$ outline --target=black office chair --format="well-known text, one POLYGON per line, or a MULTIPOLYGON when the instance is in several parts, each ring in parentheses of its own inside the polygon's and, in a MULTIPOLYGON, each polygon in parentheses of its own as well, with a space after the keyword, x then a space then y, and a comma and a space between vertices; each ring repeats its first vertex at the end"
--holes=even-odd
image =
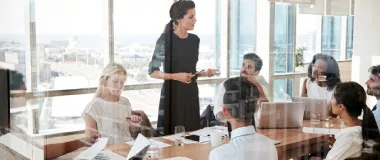
POLYGON ((217 120, 216 120, 215 116, 213 112, 213 108, 215 108, 211 105, 208 105, 204 111, 202 113, 200 117, 201 119, 201 128, 210 127, 220 125, 222 125, 222 123, 217 120))

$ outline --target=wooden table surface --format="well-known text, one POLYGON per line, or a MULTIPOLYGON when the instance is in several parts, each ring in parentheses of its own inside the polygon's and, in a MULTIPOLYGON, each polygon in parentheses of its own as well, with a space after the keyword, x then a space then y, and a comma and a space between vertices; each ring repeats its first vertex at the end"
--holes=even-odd
MULTIPOLYGON (((266 136, 271 139, 281 141, 281 143, 276 145, 277 150, 279 159, 287 159, 301 156, 320 151, 328 148, 329 135, 317 134, 310 134, 302 132, 302 127, 297 129, 258 129, 257 132, 266 136)), ((165 158, 178 157, 187 157, 191 159, 198 160, 207 160, 210 152, 213 148, 211 147, 210 143, 201 144, 201 143, 192 144, 188 144, 183 146, 178 146, 174 145, 174 142, 169 140, 157 137, 156 140, 173 145, 170 147, 159 149, 160 157, 159 159, 165 158)), ((330 120, 330 122, 322 121, 313 125, 309 120, 305 120, 303 124, 304 127, 313 127, 328 128, 329 126, 332 128, 339 128, 339 121, 335 120, 330 120)), ((130 145, 124 144, 118 144, 116 145, 106 146, 105 150, 109 150, 118 154, 126 157, 131 147, 130 145)), ((77 155, 86 148, 82 148, 78 150, 62 157, 58 158, 59 160, 64 159, 71 159, 77 155)), ((225 142, 228 143, 228 140, 225 142)))

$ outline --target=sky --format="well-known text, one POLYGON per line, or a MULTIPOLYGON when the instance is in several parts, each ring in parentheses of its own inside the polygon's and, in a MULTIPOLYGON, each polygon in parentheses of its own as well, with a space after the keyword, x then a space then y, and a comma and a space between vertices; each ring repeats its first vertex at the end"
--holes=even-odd
MULTIPOLYGON (((33 0, 35 3, 35 15, 37 36, 40 34, 80 34, 101 35, 105 31, 107 23, 105 20, 105 11, 103 6, 107 5, 105 0, 33 0)), ((157 34, 161 33, 166 23, 170 20, 169 16, 170 0, 114 0, 114 28, 115 34, 157 34)), ((0 26, 0 34, 24 34, 24 27, 26 23, 24 19, 25 13, 25 0, 0 0, 0 22, 2 22, 0 26)), ((211 33, 215 33, 215 1, 211 0, 194 0, 196 4, 197 22, 194 32, 200 34, 211 33)))

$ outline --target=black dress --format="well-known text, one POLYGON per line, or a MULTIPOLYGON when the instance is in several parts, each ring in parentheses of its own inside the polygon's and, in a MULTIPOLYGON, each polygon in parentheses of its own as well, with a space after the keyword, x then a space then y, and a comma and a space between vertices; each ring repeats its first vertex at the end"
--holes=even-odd
MULTIPOLYGON (((163 87, 162 86, 159 108, 158 120, 157 125, 158 135, 166 135, 173 134, 176 125, 183 125, 186 131, 192 131, 200 129, 200 118, 199 95, 198 87, 196 81, 197 77, 193 77, 191 84, 187 84, 173 80, 165 80, 163 87)), ((152 60, 149 65, 149 75, 160 68, 162 63, 164 64, 164 73, 178 73, 182 72, 195 74, 196 70, 196 65, 198 60, 200 39, 195 35, 189 33, 188 38, 181 38, 172 32, 170 33, 163 33, 157 41, 152 60)))

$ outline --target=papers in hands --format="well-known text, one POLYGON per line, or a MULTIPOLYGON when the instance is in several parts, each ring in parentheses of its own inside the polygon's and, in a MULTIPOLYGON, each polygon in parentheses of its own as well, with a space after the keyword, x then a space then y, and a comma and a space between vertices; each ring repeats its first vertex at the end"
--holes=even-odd
MULTIPOLYGON (((156 148, 163 148, 172 146, 172 145, 155 140, 151 139, 150 140, 151 144, 156 144, 154 145, 158 147, 156 148)), ((133 146, 135 142, 136 141, 128 141, 130 142, 126 142, 126 144, 133 146)), ((152 147, 152 146, 153 145, 149 146, 152 147)))
POLYGON ((106 145, 108 141, 108 138, 99 138, 98 141, 89 148, 74 158, 74 160, 85 160, 83 159, 89 160, 93 159, 97 154, 103 150, 106 145))
POLYGON ((139 134, 136 139, 134 144, 131 149, 126 159, 129 160, 133 157, 138 156, 151 145, 152 142, 144 136, 141 134, 139 134))

